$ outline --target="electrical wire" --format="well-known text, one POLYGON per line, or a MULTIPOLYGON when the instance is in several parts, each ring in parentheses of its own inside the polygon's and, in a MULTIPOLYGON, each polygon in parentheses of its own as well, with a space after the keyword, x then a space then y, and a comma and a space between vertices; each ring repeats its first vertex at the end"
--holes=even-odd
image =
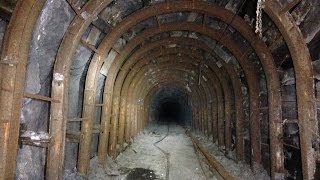
POLYGON ((169 127, 170 123, 168 122, 167 128, 167 132, 165 136, 159 140, 153 143, 154 146, 158 149, 165 155, 166 159, 166 174, 165 179, 168 180, 169 180, 170 168, 170 153, 167 152, 162 149, 158 146, 156 145, 161 142, 166 138, 168 137, 169 133, 169 127))

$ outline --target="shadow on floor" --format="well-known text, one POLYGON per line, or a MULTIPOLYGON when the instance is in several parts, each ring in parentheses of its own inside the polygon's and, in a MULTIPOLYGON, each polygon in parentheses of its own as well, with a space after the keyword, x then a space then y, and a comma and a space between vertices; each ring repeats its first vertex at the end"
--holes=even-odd
POLYGON ((141 168, 134 168, 136 169, 132 169, 132 171, 127 175, 126 180, 155 180, 160 179, 154 174, 156 173, 152 170, 141 168))

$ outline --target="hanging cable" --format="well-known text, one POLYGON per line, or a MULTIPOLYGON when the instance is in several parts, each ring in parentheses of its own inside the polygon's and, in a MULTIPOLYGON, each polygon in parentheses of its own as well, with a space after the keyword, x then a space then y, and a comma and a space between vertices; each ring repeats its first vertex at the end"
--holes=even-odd
POLYGON ((265 0, 258 0, 257 3, 256 16, 256 20, 255 33, 257 33, 261 39, 262 37, 262 9, 264 8, 264 4, 265 0))
POLYGON ((162 149, 158 146, 156 145, 159 143, 163 141, 169 134, 169 125, 170 125, 168 121, 167 131, 166 135, 164 137, 157 141, 152 144, 158 149, 165 155, 166 159, 166 173, 165 180, 169 180, 170 168, 170 153, 167 152, 162 149))

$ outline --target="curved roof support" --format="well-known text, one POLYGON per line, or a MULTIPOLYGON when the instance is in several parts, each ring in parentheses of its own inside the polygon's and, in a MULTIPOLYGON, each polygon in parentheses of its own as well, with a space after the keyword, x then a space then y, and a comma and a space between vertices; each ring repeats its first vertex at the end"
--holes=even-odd
MULTIPOLYGON (((164 80, 158 80, 157 83, 157 85, 151 85, 142 92, 140 92, 140 99, 143 99, 144 103, 143 105, 140 105, 139 118, 137 119, 143 119, 141 120, 145 123, 145 127, 146 126, 148 122, 149 108, 148 104, 146 103, 150 103, 152 96, 159 88, 159 85, 163 86, 163 85, 175 83, 178 84, 181 82, 167 82, 164 80)), ((193 92, 191 93, 186 93, 190 95, 191 97, 191 103, 193 102, 197 95, 193 95, 202 92, 193 92)), ((189 91, 186 89, 184 84, 181 84, 182 88, 187 92, 189 91)), ((195 114, 195 111, 197 111, 200 109, 192 109, 192 114, 195 114)), ((208 106, 207 109, 202 110, 205 112, 209 110, 208 106)), ((195 120, 192 120, 192 124, 195 124, 194 121, 195 120)), ((193 127, 194 130, 199 130, 197 129, 196 129, 193 127)))
MULTIPOLYGON (((229 74, 226 74, 226 72, 216 67, 216 65, 209 61, 210 67, 214 69, 215 74, 219 77, 219 81, 222 82, 223 87, 225 95, 225 117, 226 127, 225 136, 229 136, 225 139, 226 148, 228 151, 231 147, 231 111, 231 95, 234 94, 230 91, 228 82, 229 80, 230 82, 229 74), (227 81, 225 81, 225 77, 226 79, 227 81)), ((159 49, 159 46, 165 45, 169 45, 171 43, 176 44, 180 44, 193 45, 193 47, 199 48, 206 51, 211 54, 214 54, 210 51, 212 51, 207 45, 200 41, 195 39, 189 38, 169 38, 153 42, 148 44, 144 44, 143 48, 142 46, 136 53, 131 56, 135 56, 137 54, 141 54, 141 52, 145 52, 149 51, 153 49, 159 49)), ((165 49, 161 49, 158 51, 165 51, 165 54, 170 53, 170 51, 174 50, 178 50, 180 52, 178 53, 188 54, 189 56, 193 56, 197 54, 198 57, 201 56, 198 52, 192 52, 192 54, 187 50, 179 48, 169 48, 165 49)), ((120 92, 116 90, 123 84, 119 84, 116 80, 115 91, 115 93, 113 97, 113 106, 111 107, 116 107, 117 101, 117 96, 118 98, 120 92)), ((112 114, 117 114, 117 113, 113 108, 112 114)), ((220 142, 221 144, 223 140, 223 137, 220 142)), ((124 71, 122 70, 121 70, 120 74, 124 71)), ((206 61, 204 60, 199 60, 202 61, 206 61)))
MULTIPOLYGON (((232 22, 229 24, 244 36, 256 51, 262 63, 266 73, 269 93, 269 102, 270 112, 269 116, 271 120, 275 122, 279 119, 281 119, 281 109, 280 102, 281 98, 279 88, 280 90, 280 84, 276 69, 274 65, 272 56, 264 42, 257 37, 252 31, 252 30, 244 21, 244 20, 225 9, 205 2, 197 1, 192 2, 178 1, 173 2, 160 3, 141 10, 134 13, 120 23, 116 29, 118 30, 110 32, 103 41, 98 48, 99 52, 103 51, 102 58, 111 48, 111 47, 121 35, 134 25, 143 20, 156 15, 165 13, 181 11, 193 11, 208 14, 206 15, 215 17, 225 22, 232 22)), ((102 63, 102 59, 98 60, 100 56, 95 55, 90 65, 87 80, 88 87, 92 87, 96 81, 95 77, 102 63)), ((261 162, 261 147, 260 143, 253 146, 253 162, 260 164, 261 162)), ((255 120, 256 121, 251 121, 252 125, 256 130, 251 134, 259 135, 259 122, 255 120)), ((251 138, 253 142, 259 142, 260 138, 256 136, 252 135, 251 138)), ((276 153, 281 155, 277 157, 282 158, 282 151, 276 153)), ((161 24, 161 30, 163 27, 161 24)), ((276 125, 280 126, 280 123, 276 125)))
MULTIPOLYGON (((120 91, 117 90, 122 88, 121 87, 123 84, 124 79, 126 76, 128 72, 127 72, 131 67, 131 66, 134 62, 135 61, 127 60, 130 63, 125 63, 121 70, 117 76, 117 78, 115 82, 114 92, 112 103, 113 103, 112 108, 112 114, 114 114, 113 118, 117 119, 119 115, 118 115, 120 96, 120 91)), ((141 54, 142 50, 144 52, 147 50, 144 48, 139 48, 141 49, 137 52, 135 52, 131 57, 130 55, 130 59, 138 59, 137 56, 137 54, 141 54)), ((119 128, 120 133, 124 131, 122 124, 123 124, 123 120, 121 117, 119 120, 120 127, 119 128)), ((119 143, 121 144, 123 141, 122 136, 119 136, 119 143)), ((149 46, 150 47, 157 47, 152 45, 154 43, 146 45, 148 46, 148 50, 150 50, 149 46)), ((171 39, 166 39, 170 41, 164 41, 167 42, 173 42, 172 40, 176 39, 175 38, 171 39)), ((187 39, 189 38, 184 38, 187 39)))
POLYGON ((11 20, 6 31, 0 64, 1 79, 0 80, 0 149, 0 179, 14 179, 16 167, 16 160, 19 134, 22 100, 24 96, 24 91, 26 72, 26 68, 29 52, 29 46, 32 36, 33 29, 45 1, 43 0, 24 0, 18 2, 11 18, 11 20))
MULTIPOLYGON (((126 99, 128 91, 127 91, 130 84, 128 83, 124 83, 121 89, 121 96, 120 103, 120 107, 126 107, 127 99, 126 99)), ((125 108, 120 108, 120 112, 119 119, 120 122, 126 121, 126 112, 125 108)), ((126 64, 125 65, 122 69, 122 71, 128 71, 131 66, 132 65, 126 64)), ((127 77, 126 81, 129 82, 131 81, 134 76, 130 75, 128 75, 125 77, 127 77)), ((128 143, 130 137, 129 136, 126 131, 125 136, 125 138, 128 143)), ((137 71, 131 68, 131 72, 137 73, 137 71)), ((126 75, 122 75, 124 76, 126 75)))
MULTIPOLYGON (((128 105, 129 109, 128 109, 131 116, 127 116, 129 117, 128 121, 130 122, 131 121, 136 122, 137 120, 137 108, 138 106, 136 102, 139 98, 140 97, 140 93, 144 92, 153 85, 148 85, 150 86, 143 86, 143 89, 138 91, 138 88, 134 89, 133 93, 128 96, 131 100, 128 105)), ((200 121, 200 117, 202 117, 201 106, 203 109, 204 107, 204 102, 205 98, 204 96, 205 94, 202 87, 197 87, 194 85, 193 91, 199 99, 196 100, 199 102, 193 102, 201 107, 195 109, 194 120, 196 124, 197 122, 198 130, 199 130, 200 121)), ((181 77, 180 73, 185 72, 185 70, 181 68, 180 69, 176 69, 176 72, 170 73, 170 78, 173 78, 173 80, 179 80, 179 78, 181 82, 181 77)), ((168 79, 168 73, 166 78, 163 74, 157 73, 158 79, 157 77, 157 82, 161 81, 162 82, 171 82, 173 81, 168 79)), ((137 127, 133 129, 133 135, 138 132, 137 131, 137 127)), ((143 83, 140 80, 140 84, 143 83)))
MULTIPOLYGON (((199 104, 200 108, 196 109, 195 112, 197 111, 200 115, 199 118, 195 118, 194 125, 195 123, 198 127, 196 130, 203 132, 201 129, 202 128, 202 124, 207 120, 207 108, 205 91, 207 89, 201 86, 199 92, 194 92, 192 93, 197 93, 200 95, 199 100, 200 98, 200 102, 194 104, 199 104)), ((138 99, 142 99, 143 98, 143 94, 144 94, 154 85, 148 85, 150 86, 146 86, 143 91, 141 91, 137 92, 137 95, 138 99)), ((141 105, 139 105, 135 107, 139 108, 137 110, 143 106, 141 105)), ((141 116, 144 114, 140 113, 139 113, 137 117, 141 116)), ((172 74, 169 76, 173 76, 172 74)), ((194 90, 197 91, 199 90, 194 90)), ((164 81, 163 79, 162 81, 164 81)))
MULTIPOLYGON (((143 66, 150 61, 155 58, 158 58, 156 57, 160 55, 164 56, 162 55, 173 53, 171 52, 165 52, 165 54, 160 54, 156 53, 152 54, 149 54, 148 58, 144 58, 144 59, 139 61, 135 66, 135 67, 139 67, 143 66)), ((129 64, 125 64, 124 68, 121 69, 124 70, 129 68, 126 68, 131 66, 126 66, 129 64)), ((130 78, 129 74, 127 77, 128 78, 130 78)), ((177 53, 180 51, 176 51, 177 53)), ((118 112, 113 112, 116 113, 118 112)), ((180 56, 179 58, 181 58, 180 56)), ((135 71, 136 73, 136 70, 135 71)))
MULTIPOLYGON (((199 87, 195 83, 194 86, 196 89, 199 88, 199 93, 198 91, 200 103, 196 103, 200 106, 198 110, 199 112, 197 118, 195 118, 195 122, 198 126, 198 130, 202 131, 202 124, 206 118, 206 100, 207 100, 206 96, 211 95, 209 94, 208 93, 209 87, 205 85, 200 85, 199 87)), ((161 70, 167 71, 165 70, 171 71, 168 69, 174 69, 174 71, 165 73, 161 72, 156 72, 155 75, 160 77, 156 78, 164 78, 168 81, 170 81, 169 79, 174 75, 172 74, 177 74, 177 78, 181 78, 181 72, 188 72, 186 71, 186 67, 187 66, 179 64, 183 67, 179 67, 178 64, 174 67, 169 67, 168 68, 166 64, 163 64, 163 67, 159 67, 161 68, 161 70)), ((139 80, 138 84, 141 84, 143 88, 140 92, 139 88, 135 88, 132 94, 132 98, 136 97, 139 98, 144 91, 147 91, 144 89, 147 89, 153 86, 152 84, 146 85, 142 85, 143 81, 139 80)), ((133 113, 134 112, 138 109, 133 109, 133 113)), ((134 108, 138 108, 136 107, 134 102, 134 108)), ((189 67, 193 69, 192 65, 189 67)), ((133 99, 133 102, 137 101, 133 99)), ((137 87, 141 87, 139 86, 137 85, 137 87)), ((131 117, 135 117, 137 116, 133 116, 131 117)))
MULTIPOLYGON (((148 117, 147 116, 149 113, 149 111, 147 103, 150 103, 152 96, 160 87, 161 86, 175 86, 177 85, 182 86, 181 88, 185 89, 186 93, 187 92, 189 91, 185 88, 185 84, 181 83, 183 82, 176 81, 178 82, 170 81, 169 81, 165 79, 160 79, 157 81, 157 85, 150 86, 150 87, 145 89, 141 96, 141 99, 144 99, 144 109, 146 109, 146 115, 143 119, 147 122, 148 121, 148 117)), ((195 128, 197 118, 196 118, 199 110, 201 109, 197 107, 194 107, 192 110, 192 127, 193 129, 198 131, 200 129, 196 128, 198 129, 195 128)), ((197 98, 201 99, 198 96, 199 93, 197 89, 195 89, 191 92, 193 93, 189 93, 189 96, 191 96, 191 104, 197 104, 197 102, 193 103, 193 101, 197 98)), ((198 127, 198 124, 197 125, 198 127)))
MULTIPOLYGON (((213 39, 219 39, 219 37, 223 34, 219 34, 219 31, 216 31, 210 28, 202 27, 204 26, 190 23, 182 23, 183 25, 175 23, 176 24, 170 23, 168 24, 164 24, 162 25, 162 29, 166 29, 166 31, 181 30, 191 30, 208 36, 213 39)), ((231 48, 236 55, 240 61, 245 62, 246 60, 246 54, 243 54, 236 44, 233 43, 226 37, 221 43, 230 49, 231 48)), ((251 95, 251 102, 257 102, 255 103, 251 103, 258 105, 258 97, 259 92, 258 90, 254 91, 252 90, 255 89, 259 89, 258 84, 258 80, 253 80, 257 76, 250 74, 251 75, 246 74, 246 75, 250 80, 251 78, 253 83, 249 83, 252 85, 251 91, 250 89, 251 95), (256 92, 256 94, 252 93, 256 92), (256 88, 252 88, 255 87, 256 85, 256 88)), ((148 37, 153 35, 159 33, 160 30, 156 29, 149 29, 151 30, 146 30, 146 31, 139 34, 137 38, 132 41, 135 42, 139 42, 143 40, 135 40, 140 38, 141 37, 148 37), (152 33, 151 34, 152 31, 156 31, 152 33), (148 36, 146 35, 149 34, 148 36)), ((249 66, 250 63, 247 60, 247 63, 242 63, 241 65, 247 69, 247 73, 250 72, 254 72, 253 67, 254 66, 249 66)), ((254 114, 258 115, 259 111, 258 107, 252 106, 251 112, 258 112, 256 113, 252 113, 252 119, 258 119, 253 117, 255 117, 254 114)), ((126 47, 122 54, 122 58, 121 59, 125 59, 123 57, 124 56, 131 51, 127 51, 127 47, 129 47, 130 46, 126 46, 126 47)), ((116 58, 116 62, 121 63, 120 58, 116 58)), ((132 48, 133 50, 134 46, 132 46, 131 45, 128 49, 132 48)), ((258 134, 260 133, 255 133, 258 134)))
MULTIPOLYGON (((292 59, 294 67, 296 82, 297 102, 300 142, 303 175, 304 179, 313 179, 316 170, 317 148, 319 154, 319 143, 313 143, 318 136, 319 132, 317 122, 315 95, 315 91, 314 76, 312 68, 311 59, 307 46, 299 28, 296 24, 290 13, 286 12, 281 13, 281 6, 277 0, 273 0, 271 1, 266 1, 264 10, 278 27, 288 46, 292 59)), ((284 169, 283 165, 284 159, 273 156, 271 162, 272 172, 271 178, 277 179, 279 175, 277 172, 283 172, 284 169)), ((281 139, 282 131, 276 122, 270 122, 270 131, 276 132, 275 134, 271 134, 271 142, 274 139, 281 139)), ((271 143, 270 151, 275 154, 282 150, 282 144, 280 148, 278 143, 271 143)))
MULTIPOLYGON (((220 107, 220 112, 226 112, 224 113, 220 113, 219 121, 220 119, 219 128, 219 145, 221 146, 225 146, 225 142, 229 141, 225 139, 224 134, 227 133, 230 128, 227 123, 230 123, 231 117, 231 98, 232 94, 230 90, 230 88, 225 78, 229 76, 223 73, 225 72, 219 70, 216 65, 211 62, 207 62, 211 70, 213 70, 214 75, 207 78, 214 78, 216 82, 218 82, 223 86, 218 88, 223 89, 224 102, 226 103, 221 106, 220 107), (225 120, 227 126, 225 130, 224 127, 224 122, 225 120), (224 76, 221 75, 224 74, 224 76)), ((152 54, 156 54, 154 55, 148 55, 154 58, 158 55, 163 55, 175 53, 179 54, 183 54, 187 55, 196 59, 198 59, 199 62, 203 61, 201 54, 193 50, 189 51, 191 50, 180 48, 169 48, 164 50, 164 52, 159 51, 152 54)), ((229 144, 231 147, 231 136, 230 138, 229 144)), ((143 48, 144 50, 149 48, 145 47, 147 48, 143 48)))
MULTIPOLYGON (((137 75, 134 76, 136 77, 132 76, 133 77, 135 78, 130 82, 131 81, 127 81, 130 85, 130 83, 133 84, 138 84, 134 82, 137 81, 139 81, 139 77, 140 78, 144 77, 144 73, 142 73, 148 71, 148 67, 150 66, 144 66, 143 69, 145 70, 140 70, 137 75)), ((202 94, 204 95, 209 95, 210 96, 210 93, 208 94, 208 91, 207 94, 202 94)), ((138 87, 140 86, 136 85, 134 86, 138 86, 138 87)), ((142 81, 141 79, 140 81, 142 81)), ((130 87, 129 89, 131 89, 130 87)))
POLYGON ((244 121, 245 117, 243 104, 244 98, 244 96, 242 92, 242 83, 237 71, 235 67, 223 61, 221 61, 224 67, 228 73, 230 77, 233 86, 235 99, 235 111, 236 121, 235 125, 236 129, 236 153, 237 161, 244 161, 245 157, 244 142, 243 136, 244 138, 244 121))
MULTIPOLYGON (((256 38, 254 34, 250 38, 253 46, 260 58, 263 63, 267 75, 269 92, 272 94, 268 97, 274 97, 274 93, 280 96, 279 86, 278 87, 279 79, 275 79, 275 77, 278 78, 276 71, 273 62, 272 57, 265 44, 261 41, 256 38), (277 92, 273 89, 278 89, 277 92), (274 74, 271 77, 270 74, 274 74)), ((204 25, 200 25, 192 23, 170 23, 166 24, 162 24, 160 29, 164 31, 175 30, 189 30, 203 34, 217 34, 216 31, 204 25)), ((258 159, 261 160, 261 155, 260 135, 260 129, 259 131, 260 126, 257 120, 260 113, 251 114, 252 118, 251 125, 254 129, 251 137, 252 141, 257 143, 252 145, 253 150, 258 153, 253 153, 253 160, 257 162, 258 159)), ((274 107, 280 107, 280 98, 270 99, 269 103, 274 107)), ((228 38, 218 38, 224 46, 228 47, 231 42, 228 38)), ((257 110, 259 105, 258 101, 254 101, 251 107, 255 107, 252 112, 254 112, 254 109, 257 110)), ((237 49, 239 56, 237 57, 242 57, 246 54, 237 49)), ((274 114, 280 115, 274 111, 270 111, 270 117, 274 117, 274 114)), ((110 69, 110 75, 113 74, 115 69, 112 68, 113 66, 110 69)), ((252 34, 251 29, 248 33, 246 28, 245 30, 248 37, 251 32, 252 34)), ((116 61, 117 66, 119 66, 120 61, 116 61)), ((258 95, 252 97, 255 98, 259 98, 258 95)), ((92 63, 97 65, 95 61, 92 61, 92 63)), ((90 76, 93 74, 89 73, 87 74, 90 76)), ((110 104, 108 108, 110 108, 110 104)), ((220 36, 214 35, 220 37, 220 36)), ((89 70, 90 72, 90 67, 89 70)))
MULTIPOLYGON (((91 0, 81 10, 80 16, 76 16, 69 26, 58 51, 53 72, 52 91, 51 96, 55 99, 59 99, 60 103, 51 104, 51 120, 49 128, 50 135, 52 139, 52 143, 48 149, 47 158, 47 173, 46 175, 48 179, 62 179, 64 163, 65 140, 68 106, 68 98, 69 82, 70 70, 74 54, 82 36, 86 30, 95 18, 112 0, 91 0)), ((90 160, 90 153, 86 154, 82 153, 82 149, 80 149, 77 169, 79 174, 86 174, 86 168, 82 165, 90 160)), ((85 110, 83 113, 83 117, 88 118, 92 117, 92 114, 87 114, 85 110)), ((86 122, 92 122, 90 119, 82 124, 82 127, 86 128, 86 122)), ((85 95, 85 98, 90 99, 94 97, 94 95, 90 97, 85 95)))
MULTIPOLYGON (((135 52, 132 56, 135 58, 136 54, 140 54, 154 48, 156 49, 160 47, 157 47, 165 44, 169 45, 170 44, 179 44, 192 45, 192 46, 202 50, 206 51, 216 57, 211 51, 212 51, 206 44, 198 40, 190 38, 180 37, 176 37, 172 38, 168 38, 157 41, 147 44, 143 45, 147 47, 141 47, 139 51, 135 52)), ((238 119, 237 123, 238 122, 244 121, 242 120, 244 119, 239 117, 243 117, 242 98, 243 99, 239 94, 239 93, 242 94, 240 90, 238 90, 238 98, 241 101, 236 104, 238 104, 237 109, 238 114, 237 119, 238 119)), ((119 74, 117 78, 122 77, 124 76, 123 71, 127 68, 121 68, 120 74, 119 74)), ((240 85, 241 83, 239 77, 233 80, 234 81, 238 81, 240 85)), ((220 61, 226 66, 232 66, 227 64, 223 62, 223 60, 220 61)), ((118 84, 118 79, 115 86, 121 86, 118 84)), ((242 131, 240 127, 237 131, 237 132, 242 131)), ((232 77, 236 77, 234 73, 232 77)), ((239 85, 237 89, 241 89, 239 85)), ((235 70, 228 70, 232 72, 235 70)), ((240 134, 239 138, 242 139, 240 134)), ((116 100, 118 99, 114 99, 113 102, 116 100)), ((129 59, 127 61, 130 63, 129 59)), ((239 144, 242 144, 239 142, 238 140, 239 144)), ((125 67, 127 64, 126 62, 125 67)), ((242 125, 239 126, 242 127, 242 125)))
MULTIPOLYGON (((139 82, 143 81, 138 79, 140 78, 141 80, 141 77, 144 77, 144 73, 142 73, 148 71, 148 66, 143 68, 145 69, 142 71, 141 69, 139 72, 136 76, 135 78, 136 80, 134 81, 141 81, 139 82)), ((139 84, 131 81, 130 82, 126 81, 129 82, 127 83, 134 84, 135 87, 139 87, 140 86, 136 84, 139 84)), ((132 88, 127 88, 130 89, 134 89, 132 88)), ((132 75, 131 77, 133 77, 132 75)), ((132 94, 131 92, 130 94, 132 94)))
MULTIPOLYGON (((103 129, 107 128, 107 124, 104 122, 108 122, 110 118, 111 110, 112 103, 111 98, 113 94, 113 88, 116 75, 120 68, 120 66, 125 59, 134 48, 136 45, 136 43, 129 43, 125 48, 120 55, 118 55, 114 61, 117 65, 115 66, 111 66, 109 70, 105 86, 106 88, 104 94, 105 95, 104 100, 106 100, 103 109, 107 111, 105 112, 106 116, 103 116, 101 128, 103 129)), ((103 140, 101 144, 99 144, 99 149, 102 150, 106 148, 106 145, 103 145, 107 142, 103 140)), ((142 35, 141 35, 136 39, 140 39, 139 40, 135 40, 132 42, 142 42, 144 37, 146 36, 142 35)), ((102 136, 107 136, 107 134, 103 130, 101 134, 102 136)), ((98 155, 101 157, 105 157, 105 155, 101 154, 98 155)), ((87 137, 87 141, 90 141, 89 137, 88 139, 87 137)), ((104 137, 105 138, 101 138, 104 139, 107 137, 104 137)), ((101 159, 100 159, 100 160, 104 161, 101 159)))

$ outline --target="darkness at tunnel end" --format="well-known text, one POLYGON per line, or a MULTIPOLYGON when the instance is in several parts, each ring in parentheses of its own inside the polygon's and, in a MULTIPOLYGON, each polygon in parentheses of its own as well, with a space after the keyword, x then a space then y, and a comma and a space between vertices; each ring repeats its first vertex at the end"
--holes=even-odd
POLYGON ((192 111, 191 100, 189 96, 182 90, 176 87, 164 87, 157 91, 151 99, 150 108, 149 118, 150 124, 158 124, 175 123, 184 126, 190 126, 192 119, 192 111))

